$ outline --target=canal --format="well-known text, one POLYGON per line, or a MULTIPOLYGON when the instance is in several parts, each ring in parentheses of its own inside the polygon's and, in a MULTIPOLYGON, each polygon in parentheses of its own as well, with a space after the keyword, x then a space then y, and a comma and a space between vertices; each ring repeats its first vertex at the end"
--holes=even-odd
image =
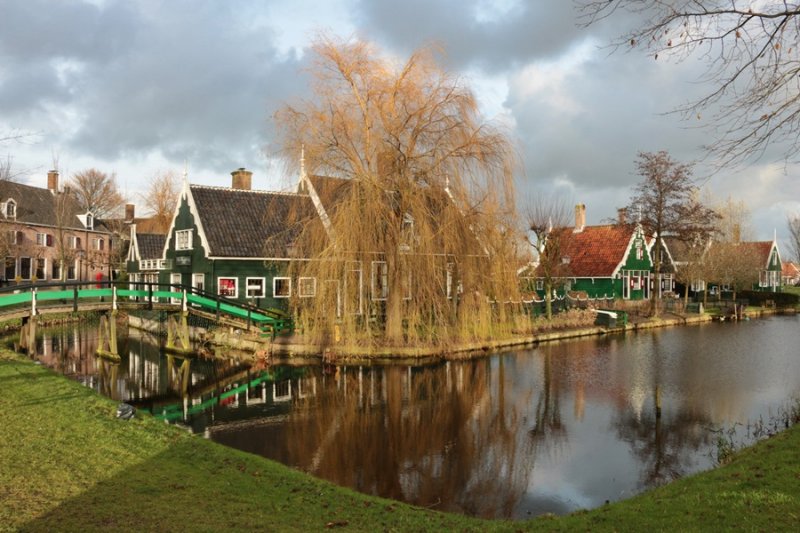
POLYGON ((545 344, 468 361, 423 366, 328 367, 248 366, 235 361, 170 358, 159 351, 157 338, 135 330, 123 331, 119 340, 122 362, 115 365, 93 356, 98 334, 92 326, 44 328, 37 343, 37 360, 117 400, 126 401, 220 443, 260 455, 357 490, 440 510, 494 518, 524 518, 545 513, 562 514, 630 497, 646 489, 713 466, 731 442, 741 446, 783 428, 800 395, 800 318, 792 316, 723 324, 715 323, 545 344))

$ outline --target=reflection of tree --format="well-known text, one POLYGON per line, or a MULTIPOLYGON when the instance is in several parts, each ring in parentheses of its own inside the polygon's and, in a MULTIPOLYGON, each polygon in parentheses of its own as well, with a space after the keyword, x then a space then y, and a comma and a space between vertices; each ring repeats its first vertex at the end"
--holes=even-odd
POLYGON ((660 347, 658 335, 652 335, 652 350, 649 356, 651 363, 650 389, 652 393, 652 406, 639 412, 635 409, 624 408, 618 411, 614 424, 621 439, 631 445, 632 451, 641 463, 641 484, 647 488, 657 486, 676 479, 686 474, 697 449, 709 442, 709 433, 702 428, 710 425, 708 418, 682 405, 674 416, 668 412, 665 420, 662 404, 661 390, 663 353, 660 347))
POLYGON ((525 433, 516 431, 521 419, 520 410, 522 392, 513 390, 513 382, 506 379, 504 363, 494 370, 488 360, 480 363, 451 363, 439 368, 412 369, 393 367, 372 370, 340 369, 334 385, 329 377, 318 396, 296 404, 286 428, 285 462, 297 465, 321 477, 359 490, 442 510, 457 511, 482 516, 509 516, 526 490, 532 469, 533 449, 525 433))
POLYGON ((535 426, 529 430, 530 438, 537 446, 551 437, 555 444, 564 441, 567 437, 566 430, 562 422, 560 407, 560 379, 553 379, 552 362, 552 354, 548 349, 543 358, 543 388, 536 404, 535 419, 535 426))

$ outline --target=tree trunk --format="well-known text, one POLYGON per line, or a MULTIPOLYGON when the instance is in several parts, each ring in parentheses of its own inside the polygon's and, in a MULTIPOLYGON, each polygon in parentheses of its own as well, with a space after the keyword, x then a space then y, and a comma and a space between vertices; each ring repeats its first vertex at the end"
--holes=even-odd
POLYGON ((546 280, 545 285, 545 305, 546 317, 548 321, 552 319, 552 283, 550 280, 546 280))

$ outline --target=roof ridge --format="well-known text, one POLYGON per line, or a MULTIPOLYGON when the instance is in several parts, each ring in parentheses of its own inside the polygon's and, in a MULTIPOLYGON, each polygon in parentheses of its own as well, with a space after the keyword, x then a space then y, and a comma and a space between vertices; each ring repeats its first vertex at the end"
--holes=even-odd
POLYGON ((305 193, 300 193, 292 191, 273 191, 265 190, 243 189, 239 189, 228 187, 217 186, 197 184, 190 184, 190 188, 195 188, 213 190, 249 193, 267 195, 276 195, 291 196, 304 197, 309 196, 305 193))

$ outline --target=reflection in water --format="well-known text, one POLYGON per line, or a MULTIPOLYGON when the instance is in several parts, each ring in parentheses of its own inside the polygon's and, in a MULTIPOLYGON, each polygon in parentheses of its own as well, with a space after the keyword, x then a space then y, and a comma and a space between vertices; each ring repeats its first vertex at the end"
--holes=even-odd
POLYGON ((218 442, 259 454, 355 489, 432 508, 488 517, 525 517, 546 512, 563 513, 625 498, 648 488, 713 465, 714 435, 708 430, 774 417, 800 390, 800 354, 791 348, 800 342, 799 318, 780 317, 744 323, 709 325, 547 344, 534 349, 427 367, 287 367, 249 368, 230 362, 162 356, 149 337, 134 331, 119 340, 125 351, 119 366, 94 358, 96 335, 87 329, 47 332, 42 340, 40 359, 114 398, 132 402, 168 420, 177 420, 218 442))

